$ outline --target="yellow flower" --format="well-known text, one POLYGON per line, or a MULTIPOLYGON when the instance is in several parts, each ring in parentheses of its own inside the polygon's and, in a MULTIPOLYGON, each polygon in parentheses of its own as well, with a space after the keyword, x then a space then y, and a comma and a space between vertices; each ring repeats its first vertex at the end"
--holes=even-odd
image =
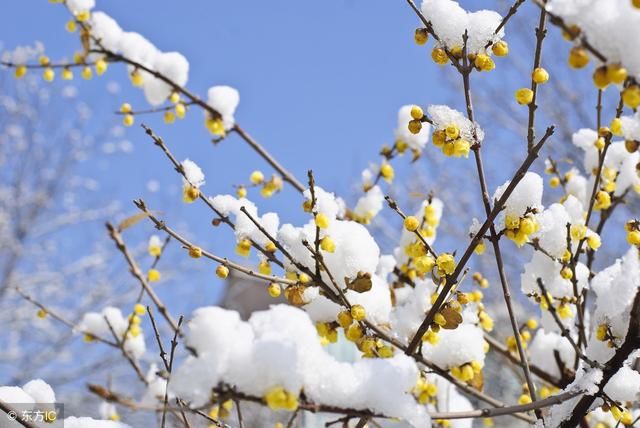
POLYGON ((96 61, 95 66, 96 72, 99 76, 105 73, 108 67, 108 63, 102 58, 101 58, 96 61))
POLYGON ((366 311, 365 309, 362 305, 356 304, 351 307, 350 313, 354 321, 360 321, 364 320, 366 316, 366 311))
POLYGON ((131 114, 125 114, 123 117, 123 124, 128 127, 132 126, 133 125, 135 120, 133 115, 131 114))
POLYGON ((505 56, 508 54, 509 50, 507 42, 501 40, 496 43, 492 46, 492 51, 496 56, 500 57, 505 56))
POLYGON ((403 223, 406 230, 412 232, 416 231, 419 227, 420 225, 420 221, 414 216, 406 216, 403 223))
POLYGON ((449 275, 453 273, 455 269, 456 265, 455 260, 452 254, 448 253, 442 253, 437 257, 436 262, 440 274, 445 273, 443 274, 449 275))
POLYGON ((156 282, 160 280, 161 279, 161 275, 160 272, 156 269, 149 269, 148 273, 147 274, 147 278, 149 282, 156 282))
POLYGON ((568 59, 568 62, 570 66, 577 69, 585 67, 589 62, 589 56, 585 48, 579 47, 575 47, 571 49, 568 59))
POLYGON ((537 84, 541 84, 546 83, 549 79, 549 74, 544 68, 540 67, 533 69, 532 76, 532 80, 537 84))
POLYGON ((318 228, 323 229, 327 229, 329 226, 330 220, 325 214, 319 213, 315 216, 315 223, 318 228))
POLYGON ((183 201, 186 203, 192 203, 199 198, 200 194, 200 192, 198 188, 194 186, 188 185, 190 184, 185 184, 183 188, 183 201))
POLYGON ((200 258, 202 255, 202 250, 201 248, 196 246, 193 246, 189 248, 188 253, 190 257, 195 258, 200 258))
POLYGON ((427 28, 417 28, 415 31, 414 35, 414 39, 415 43, 419 45, 423 45, 427 43, 428 39, 428 33, 426 29, 427 28))
POLYGON ((137 315, 140 316, 144 315, 146 313, 146 309, 145 306, 140 303, 136 303, 134 306, 133 312, 137 315))
POLYGON ((219 265, 216 269, 216 275, 220 278, 224 279, 228 277, 229 271, 228 267, 227 267, 223 265, 219 265))
POLYGON ((522 105, 528 105, 532 102, 533 98, 533 92, 531 89, 527 88, 519 88, 515 93, 515 98, 518 103, 522 105))
POLYGON ((328 236, 325 236, 321 239, 320 244, 320 248, 325 251, 331 253, 335 252, 336 246, 335 242, 328 236))
POLYGON ((279 297, 281 293, 281 289, 280 285, 274 282, 271 282, 267 288, 268 292, 268 293, 271 297, 275 298, 279 297))
POLYGON ((237 244, 236 249, 236 253, 244 257, 248 257, 250 253, 251 247, 252 245, 250 240, 246 239, 241 239, 237 244))
POLYGON ((257 170, 256 170, 251 173, 250 178, 249 178, 251 183, 255 185, 261 184, 264 180, 264 175, 261 171, 257 170))
POLYGON ((624 104, 630 108, 635 109, 640 105, 640 86, 636 85, 631 85, 624 89, 622 96, 624 104))
POLYGON ((54 80, 55 76, 55 72, 52 68, 48 67, 44 69, 42 76, 45 81, 50 82, 54 80))
POLYGON ((444 49, 440 48, 434 48, 431 54, 433 61, 440 65, 444 65, 448 63, 448 57, 444 49))
POLYGON ((15 70, 14 74, 17 79, 19 79, 23 77, 27 72, 27 67, 23 65, 18 65, 15 70))
POLYGON ((594 206, 595 211, 596 210, 604 210, 608 209, 611 205, 611 199, 610 194, 606 192, 601 190, 596 194, 596 198, 594 206))
POLYGON ((418 120, 422 119, 422 118, 424 115, 422 108, 416 105, 413 105, 411 108, 410 114, 413 119, 418 120))

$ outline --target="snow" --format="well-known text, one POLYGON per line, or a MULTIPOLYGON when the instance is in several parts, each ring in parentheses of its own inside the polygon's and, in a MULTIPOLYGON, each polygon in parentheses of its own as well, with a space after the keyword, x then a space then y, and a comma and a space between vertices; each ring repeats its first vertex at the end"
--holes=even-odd
POLYGON ((397 126, 394 132, 396 141, 401 141, 406 143, 411 149, 420 150, 426 145, 429 139, 430 130, 430 126, 428 123, 424 123, 419 133, 415 134, 411 133, 408 128, 408 123, 412 120, 411 113, 412 105, 405 105, 399 109, 397 126))
POLYGON ((605 56, 609 64, 619 63, 627 69, 630 75, 640 79, 640 56, 637 49, 637 35, 634 30, 640 27, 640 15, 637 8, 632 7, 632 1, 622 0, 612 0, 604 2, 593 0, 551 0, 547 2, 548 10, 562 17, 568 25, 578 25, 582 33, 593 47, 605 56))
POLYGON ((207 104, 221 115, 225 130, 230 130, 235 124, 235 120, 234 115, 240 99, 238 91, 230 86, 214 86, 208 89, 208 97, 207 104))
POLYGON ((435 346, 428 343, 423 343, 423 355, 427 360, 432 362, 441 368, 446 369, 472 362, 477 361, 484 365, 485 354, 484 351, 484 338, 482 329, 470 324, 463 323, 453 330, 440 329, 438 333, 440 340, 435 346))
POLYGON ((376 185, 370 189, 361 197, 358 200, 353 211, 356 216, 360 218, 371 219, 375 217, 382 209, 384 204, 384 195, 380 187, 376 185))
POLYGON ((222 382, 235 386, 241 392, 262 397, 273 387, 282 387, 287 391, 297 395, 303 388, 307 398, 315 403, 370 410, 405 419, 415 426, 423 426, 428 423, 428 417, 423 407, 418 404, 409 392, 416 382, 418 371, 415 361, 401 353, 387 359, 363 359, 353 363, 340 362, 325 351, 318 339, 315 327, 305 311, 286 305, 276 305, 265 311, 255 312, 247 322, 240 320, 238 313, 215 307, 201 308, 195 311, 186 336, 186 343, 196 351, 197 357, 191 356, 178 368, 169 388, 177 395, 196 405, 204 404, 209 399, 210 389, 222 382))
MULTIPOLYGON (((75 326, 75 331, 85 334, 88 333, 107 340, 114 341, 113 334, 109 326, 113 329, 119 340, 123 339, 129 326, 129 321, 124 317, 119 309, 114 307, 104 307, 101 313, 93 312, 89 312, 85 314, 79 323, 75 326)), ((143 332, 133 337, 130 330, 125 339, 124 348, 133 358, 138 359, 144 354, 146 349, 143 332)))
MULTIPOLYGON (((503 225, 505 215, 519 218, 523 216, 527 210, 531 208, 538 209, 542 209, 543 180, 538 174, 528 171, 516 186, 505 204, 505 208, 499 217, 503 219, 497 222, 503 225)), ((492 200, 499 200, 510 184, 510 181, 506 181, 502 186, 498 187, 493 195, 492 200)))
POLYGON ((448 0, 423 0, 421 10, 424 15, 432 24, 435 32, 443 42, 446 47, 450 48, 463 46, 463 34, 467 29, 469 38, 467 44, 468 52, 485 52, 485 45, 495 43, 504 36, 504 29, 497 34, 493 34, 503 18, 496 12, 488 10, 483 10, 471 13, 464 10, 456 1, 448 0))
POLYGON ((194 162, 189 159, 185 159, 181 164, 183 170, 186 177, 185 184, 189 184, 197 188, 205 184, 205 178, 204 174, 199 166, 194 162))
POLYGON ((446 129, 447 125, 454 124, 459 128, 460 133, 460 137, 470 142, 481 142, 484 138, 484 132, 477 123, 471 122, 464 114, 445 105, 432 105, 428 107, 428 115, 431 119, 436 130, 446 129))
POLYGON ((234 216, 235 227, 234 231, 237 241, 244 239, 249 239, 264 247, 271 241, 264 233, 262 233, 250 218, 252 218, 258 222, 267 232, 270 236, 275 237, 278 231, 279 223, 279 218, 276 213, 270 212, 260 216, 257 208, 255 204, 246 198, 237 198, 231 195, 218 195, 210 199, 213 206, 224 216, 234 216), (243 207, 251 217, 240 210, 243 207))

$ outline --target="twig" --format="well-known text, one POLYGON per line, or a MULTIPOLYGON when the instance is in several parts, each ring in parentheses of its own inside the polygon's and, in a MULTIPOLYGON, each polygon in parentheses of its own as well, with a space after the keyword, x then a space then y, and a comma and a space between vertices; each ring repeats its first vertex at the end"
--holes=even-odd
POLYGON ((537 278, 537 283, 542 295, 546 302, 550 312, 555 322, 559 328, 562 336, 566 338, 574 349, 578 357, 594 368, 604 368, 601 364, 596 361, 590 359, 583 354, 577 343, 573 339, 569 330, 562 322, 558 314, 556 309, 551 300, 541 278, 537 278))
MULTIPOLYGON (((266 275, 256 272, 251 269, 231 261, 226 258, 219 257, 205 250, 202 250, 202 256, 217 262, 228 267, 256 278, 270 282, 274 282, 291 285, 297 282, 288 279, 270 275, 266 275)), ((156 228, 165 232, 181 243, 187 248, 193 248, 195 245, 167 226, 164 222, 160 220, 148 210, 144 201, 140 199, 133 202, 141 211, 145 212, 150 220, 155 224, 156 228)))
POLYGON ((107 223, 106 225, 109 235, 116 245, 118 249, 123 255, 129 266, 131 273, 138 281, 163 317, 171 327, 173 331, 177 331, 177 324, 166 307, 157 295, 146 279, 134 258, 130 253, 123 239, 121 234, 111 223, 107 223))
POLYGON ((541 8, 538 27, 536 29, 536 45, 532 70, 531 87, 533 94, 532 100, 528 106, 528 120, 527 143, 527 149, 531 151, 535 138, 535 113, 537 109, 536 101, 538 84, 536 82, 533 78, 533 72, 540 67, 543 43, 547 31, 546 31, 545 26, 547 13, 545 8, 541 8))

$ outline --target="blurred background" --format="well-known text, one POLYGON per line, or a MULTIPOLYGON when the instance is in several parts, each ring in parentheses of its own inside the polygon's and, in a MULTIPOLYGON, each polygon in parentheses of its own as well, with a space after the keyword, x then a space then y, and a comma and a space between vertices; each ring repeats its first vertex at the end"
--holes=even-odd
MULTIPOLYGON (((140 117, 132 128, 124 128, 115 112, 124 101, 137 108, 147 108, 142 93, 131 87, 123 65, 112 64, 105 75, 90 80, 43 82, 38 71, 14 81, 12 70, 0 70, 0 342, 0 385, 15 385, 40 377, 49 381, 70 410, 82 408, 81 414, 98 414, 97 400, 87 396, 83 385, 89 381, 118 385, 134 394, 135 387, 125 384, 130 374, 117 352, 84 343, 65 326, 36 316, 36 308, 10 290, 16 286, 75 321, 85 312, 113 305, 129 311, 139 288, 105 231, 105 221, 118 222, 137 212, 131 200, 141 198, 179 231, 216 253, 233 256, 234 237, 229 229, 212 227, 210 213, 199 204, 183 205, 180 178, 138 125, 143 120, 161 136, 179 160, 190 158, 203 168, 208 183, 201 190, 210 195, 234 193, 233 184, 246 183, 252 170, 273 171, 234 134, 219 144, 212 144, 200 111, 190 110, 185 119, 167 126, 158 115, 140 117)), ((302 181, 312 169, 318 185, 354 203, 360 192, 360 171, 379 159, 381 145, 392 144, 398 109, 405 104, 447 104, 464 112, 464 100, 458 75, 430 61, 431 42, 425 47, 413 44, 413 32, 419 21, 405 2, 346 0, 322 2, 227 2, 218 0, 109 2, 98 0, 96 8, 114 17, 124 29, 140 32, 162 50, 182 52, 190 62, 189 89, 202 96, 212 85, 230 85, 241 91, 236 120, 302 181)), ((511 177, 525 153, 526 111, 512 100, 515 89, 528 85, 539 9, 527 2, 505 30, 511 55, 496 60, 497 69, 491 73, 471 76, 477 119, 487 132, 483 149, 491 190, 511 177)), ((429 148, 414 165, 407 156, 394 161, 397 181, 386 189, 407 212, 431 191, 445 202, 445 215, 438 235, 439 247, 449 251, 462 248, 472 216, 482 216, 480 195, 474 169, 462 159, 446 159, 429 148)), ((584 79, 568 78, 566 60, 570 44, 563 41, 557 29, 551 27, 542 62, 552 76, 549 84, 541 87, 538 132, 553 123, 559 128, 540 158, 552 155, 566 169, 578 159, 570 142, 572 132, 582 127, 595 127, 596 90, 590 83, 590 70, 583 70, 584 79)), ((214 276, 215 266, 190 260, 172 241, 158 266, 163 278, 155 287, 162 299, 171 302, 172 313, 188 316, 193 308, 214 303, 240 309, 244 316, 271 303, 262 286, 236 277, 224 284, 214 276)), ((65 32, 66 11, 40 0, 4 3, 0 17, 1 51, 28 46, 35 60, 43 52, 56 62, 70 60, 79 46, 77 35, 65 32)), ((258 204, 260 212, 277 211, 282 223, 307 221, 300 195, 285 185, 284 191, 267 200, 250 190, 249 197, 258 204)), ((398 217, 387 209, 370 226, 385 253, 397 244, 398 217)), ((145 220, 123 234, 144 269, 153 262, 145 247, 154 229, 145 220)), ((488 387, 489 393, 513 402, 521 387, 512 373, 488 387)), ((505 250, 512 288, 518 291, 521 266, 530 254, 505 250)), ((500 319, 505 315, 499 286, 487 290, 499 336, 504 339, 500 319)), ((491 8, 505 15, 511 2, 461 1, 466 9, 491 8)), ((493 281, 496 277, 493 259, 489 256, 474 260, 474 268, 493 281)), ((602 253, 598 263, 607 264, 617 255, 602 253)), ((158 359, 149 338, 147 360, 158 359)), ((544 202, 553 202, 561 195, 550 192, 544 202)), ((545 167, 541 159, 533 169, 541 173, 545 167)), ((516 303, 530 309, 522 298, 516 303)), ((616 216, 627 218, 623 209, 616 216)))

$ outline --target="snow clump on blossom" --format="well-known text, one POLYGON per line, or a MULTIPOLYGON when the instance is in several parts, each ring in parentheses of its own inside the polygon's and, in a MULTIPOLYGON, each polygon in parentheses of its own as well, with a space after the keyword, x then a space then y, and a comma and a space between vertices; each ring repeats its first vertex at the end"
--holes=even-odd
POLYGON ((263 397, 268 405, 275 410, 282 408, 293 410, 299 406, 301 395, 315 403, 357 409, 366 409, 406 420, 414 426, 424 426, 430 421, 425 408, 418 404, 410 392, 414 386, 419 372, 414 360, 402 354, 386 359, 363 359, 353 363, 340 362, 323 349, 314 326, 307 314, 299 309, 284 305, 276 305, 267 310, 254 313, 247 322, 241 320, 237 312, 229 311, 216 307, 207 307, 196 310, 188 326, 186 343, 198 356, 191 356, 178 368, 170 386, 171 391, 196 406, 205 404, 209 398, 211 389, 223 383, 252 396, 263 397))
POLYGON ((421 10, 426 19, 432 23, 434 31, 440 38, 445 47, 451 50, 462 49, 465 30, 468 32, 467 51, 471 53, 485 53, 485 46, 494 44, 504 37, 504 29, 500 29, 499 33, 495 33, 502 20, 501 15, 494 11, 488 10, 482 10, 475 12, 468 12, 461 7, 458 2, 450 0, 423 0, 421 10))
POLYGON ((144 355, 146 349, 143 332, 139 325, 126 319, 118 308, 112 307, 106 307, 100 313, 96 312, 87 312, 76 326, 74 330, 85 335, 85 340, 91 341, 96 337, 110 341, 114 340, 114 333, 120 341, 124 340, 124 350, 128 352, 133 358, 138 359, 144 355))
POLYGON ((399 109, 397 126, 394 132, 396 141, 396 145, 404 143, 412 150, 422 150, 429 140, 430 126, 425 123, 417 134, 410 132, 408 128, 408 124, 412 119, 411 113, 412 105, 405 105, 399 109))

